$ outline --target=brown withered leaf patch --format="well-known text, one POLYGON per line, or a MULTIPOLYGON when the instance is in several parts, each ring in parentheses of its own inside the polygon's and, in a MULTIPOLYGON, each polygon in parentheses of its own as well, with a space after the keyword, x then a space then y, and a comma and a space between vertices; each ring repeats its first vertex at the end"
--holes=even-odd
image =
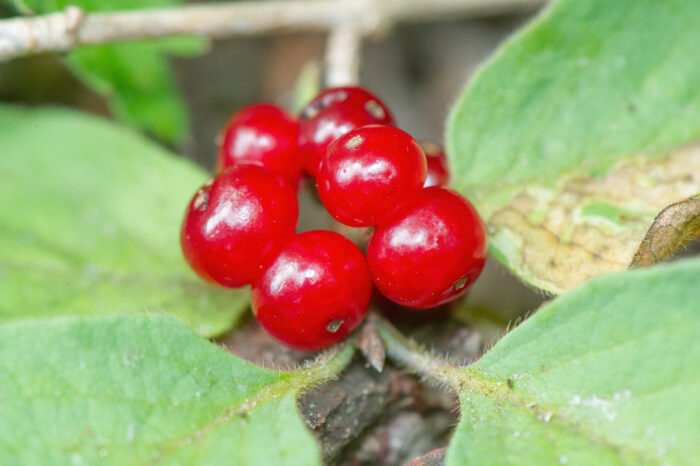
POLYGON ((628 268, 629 264, 644 265, 667 256, 697 233, 697 197, 688 199, 700 192, 700 144, 694 144, 657 158, 631 158, 598 176, 571 176, 554 181, 540 180, 511 190, 509 196, 498 198, 498 193, 484 193, 477 201, 490 233, 491 252, 526 282, 557 295, 597 275, 628 268))
POLYGON ((384 345, 377 332, 375 313, 371 313, 367 318, 358 332, 356 339, 356 345, 367 361, 376 371, 381 373, 383 369, 386 355, 384 345))

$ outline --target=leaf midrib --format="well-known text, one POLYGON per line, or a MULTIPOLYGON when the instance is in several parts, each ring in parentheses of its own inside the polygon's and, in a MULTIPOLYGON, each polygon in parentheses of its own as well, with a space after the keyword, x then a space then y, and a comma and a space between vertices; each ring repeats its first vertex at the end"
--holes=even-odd
POLYGON ((256 407, 273 399, 282 399, 291 393, 296 397, 298 393, 334 376, 349 363, 354 353, 354 347, 350 341, 340 350, 336 349, 322 355, 310 366, 306 369, 287 373, 289 377, 269 385, 255 395, 246 399, 241 403, 230 405, 219 415, 191 433, 182 437, 170 441, 159 453, 158 457, 144 463, 148 465, 156 464, 175 451, 194 442, 200 442, 218 427, 235 417, 243 418, 256 407))

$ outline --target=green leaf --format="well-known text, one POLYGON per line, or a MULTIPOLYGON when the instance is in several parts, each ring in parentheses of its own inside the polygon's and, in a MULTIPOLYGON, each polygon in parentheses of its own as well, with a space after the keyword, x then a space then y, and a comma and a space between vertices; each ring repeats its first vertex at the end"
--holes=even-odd
POLYGON ((184 325, 167 316, 140 315, 90 318, 72 317, 40 321, 29 321, 0 325, 0 452, 3 464, 164 464, 309 465, 320 464, 320 449, 300 418, 295 397, 301 390, 332 377, 346 366, 353 354, 352 345, 321 356, 317 363, 299 371, 287 372, 262 369, 236 357, 196 335, 184 325))
POLYGON ((700 380, 697 369, 700 362, 700 319, 699 308, 700 258, 596 278, 547 305, 505 337, 473 365, 465 368, 417 351, 385 327, 381 330, 388 343, 389 354, 412 367, 454 388, 459 393, 462 416, 447 453, 447 465, 478 464, 692 464, 700 454, 700 380))
MULTIPOLYGON (((67 54, 65 62, 74 74, 94 90, 107 98, 114 114, 129 124, 143 129, 168 142, 181 142, 189 130, 188 114, 178 90, 167 58, 167 54, 198 54, 207 46, 204 39, 192 37, 182 37, 154 41, 90 46, 77 49, 67 54)), ((64 9, 69 5, 78 6, 87 12, 121 10, 129 10, 172 6, 181 4, 181 0, 157 0, 153 1, 133 0, 16 0, 15 7, 22 12, 47 13, 64 9)))
POLYGON ((174 314, 205 336, 217 335, 230 328, 248 305, 246 290, 224 290, 205 284, 190 271, 181 256, 179 244, 179 226, 187 203, 194 192, 206 179, 206 174, 183 159, 177 158, 132 132, 100 119, 75 112, 55 109, 25 110, 10 106, 0 106, 0 199, 0 267, 0 320, 46 317, 67 314, 95 314, 158 311, 174 314))
POLYGON ((489 226, 492 254, 526 282, 558 294, 598 274, 627 268, 658 211, 700 192, 700 145, 692 144, 700 138, 700 61, 687 58, 696 55, 700 36, 700 2, 689 0, 656 1, 652 0, 588 1, 560 0, 502 47, 472 81, 458 101, 447 123, 447 149, 452 162, 455 187, 473 200, 489 226))

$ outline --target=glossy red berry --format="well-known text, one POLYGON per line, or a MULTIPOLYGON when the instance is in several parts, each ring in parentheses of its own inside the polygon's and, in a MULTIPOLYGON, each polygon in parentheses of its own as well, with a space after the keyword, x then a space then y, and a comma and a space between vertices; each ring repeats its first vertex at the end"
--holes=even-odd
POLYGON ((355 129, 338 138, 330 146, 320 162, 317 183, 319 195, 328 212, 343 224, 357 227, 370 226, 379 224, 404 201, 421 191, 426 175, 426 161, 422 149, 412 137, 403 131, 392 126, 370 125, 355 129))
POLYGON ((367 310, 371 295, 372 286, 364 256, 354 244, 338 233, 317 230, 298 234, 286 244, 269 264, 260 278, 253 286, 251 292, 253 310, 260 324, 269 334, 291 347, 303 350, 318 350, 339 341, 359 325, 367 310))
POLYGON ((204 279, 228 287, 237 287, 252 283, 261 273, 263 264, 285 240, 294 234, 298 215, 297 195, 280 176, 267 168, 251 165, 238 165, 226 169, 199 190, 192 199, 186 212, 181 231, 181 245, 184 256, 194 271, 204 279))
POLYGON ((278 106, 267 104, 258 104, 245 107, 232 116, 224 128, 217 161, 217 169, 221 169, 238 164, 252 164, 265 166, 275 171, 288 181, 292 187, 296 186, 302 170, 300 153, 298 147, 298 138, 299 126, 294 117, 278 106))
POLYGON ((421 146, 425 154, 427 162, 427 175, 425 180, 424 187, 439 186, 443 186, 444 187, 449 185, 449 173, 447 160, 443 147, 433 143, 421 143, 421 146))
POLYGON ((486 237, 483 224, 473 206, 457 193, 438 187, 424 188, 419 195, 403 205, 383 224, 376 228, 368 246, 367 257, 371 275, 376 286, 388 299, 405 306, 415 308, 429 308, 445 303, 463 294, 474 282, 482 270, 486 256, 486 237))
POLYGON ((300 115, 300 123, 299 143, 303 154, 305 170, 313 176, 316 176, 320 159, 330 144, 338 137, 358 127, 373 124, 393 125, 393 119, 387 107, 375 96, 363 88, 357 87, 339 87, 324 90, 309 103, 302 111, 300 115))

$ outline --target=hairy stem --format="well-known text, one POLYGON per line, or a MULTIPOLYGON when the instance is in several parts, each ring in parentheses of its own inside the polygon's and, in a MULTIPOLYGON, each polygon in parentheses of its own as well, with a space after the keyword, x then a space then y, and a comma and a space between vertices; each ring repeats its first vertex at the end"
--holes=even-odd
POLYGON ((454 389, 458 389, 460 381, 464 378, 464 368, 431 354, 412 340, 408 339, 386 320, 372 313, 369 318, 377 319, 377 329, 379 334, 386 346, 386 353, 397 362, 413 370, 438 382, 446 384, 454 389))

